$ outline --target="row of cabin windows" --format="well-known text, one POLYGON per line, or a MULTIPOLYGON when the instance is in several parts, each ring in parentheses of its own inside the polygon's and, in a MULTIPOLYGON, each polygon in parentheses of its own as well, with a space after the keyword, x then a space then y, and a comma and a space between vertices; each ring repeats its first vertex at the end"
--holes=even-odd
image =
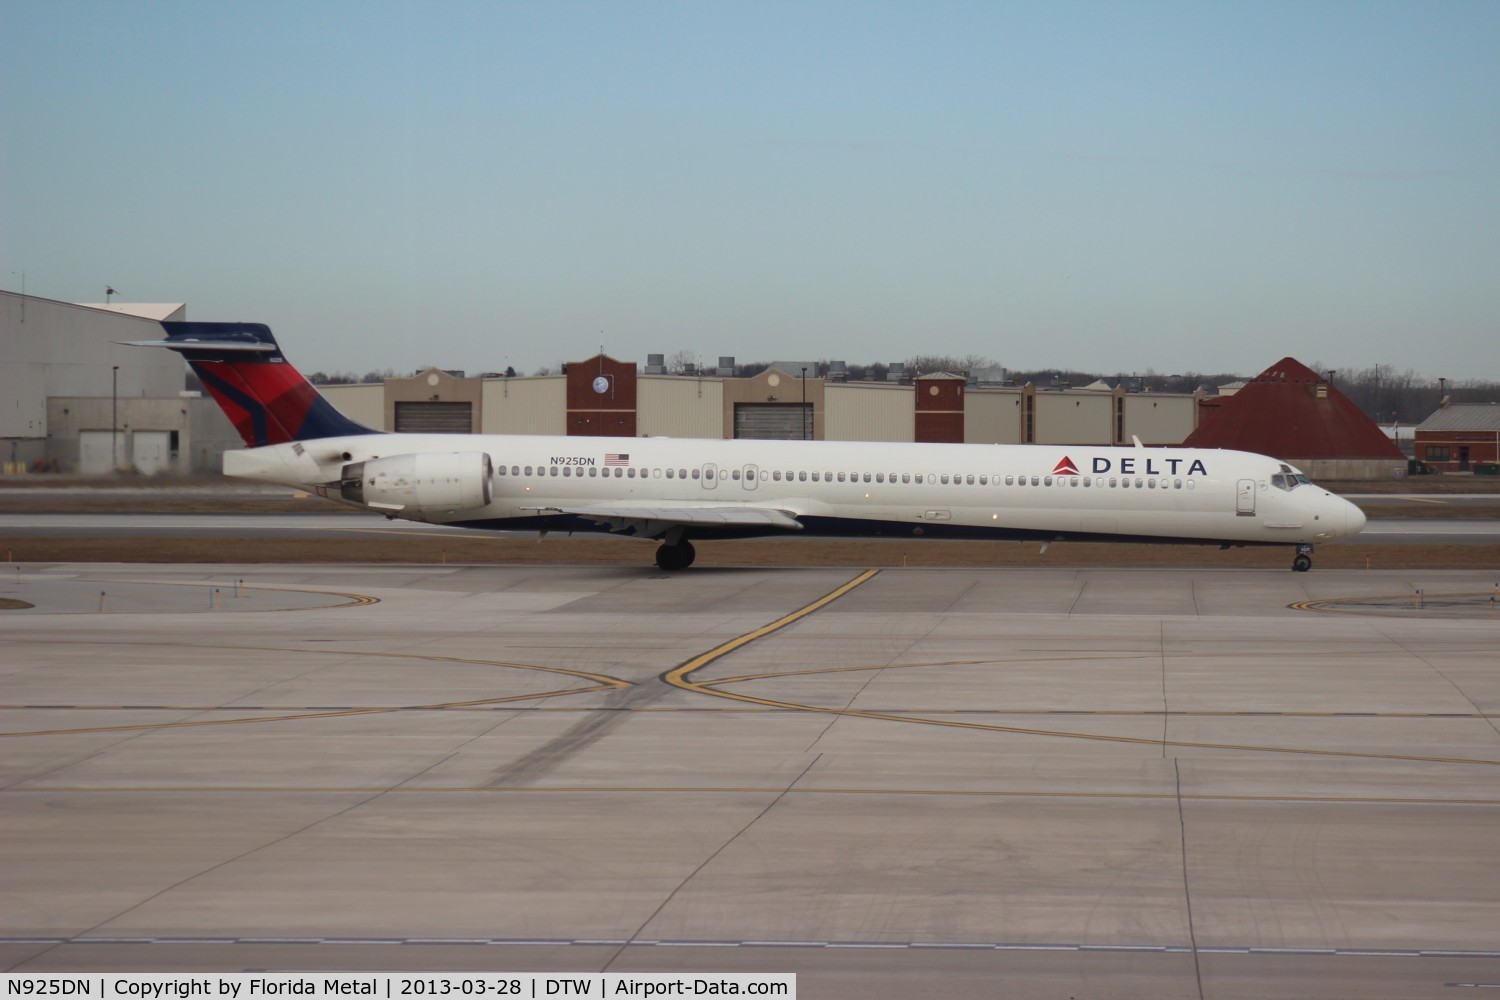
MULTIPOLYGON (((761 470, 758 477, 763 481, 850 483, 956 485, 1002 485, 1002 475, 973 474, 814 472, 801 471, 761 470)), ((1026 476, 1004 475, 1004 486, 1163 489, 1195 489, 1195 482, 1191 480, 1145 477, 1132 478, 1076 476, 1026 476)), ((589 478, 650 478, 713 480, 716 474, 712 469, 644 469, 589 466, 586 473, 589 478)), ((584 467, 557 466, 543 467, 497 466, 497 475, 585 477, 584 467)), ((717 472, 718 478, 741 481, 741 469, 717 472)))

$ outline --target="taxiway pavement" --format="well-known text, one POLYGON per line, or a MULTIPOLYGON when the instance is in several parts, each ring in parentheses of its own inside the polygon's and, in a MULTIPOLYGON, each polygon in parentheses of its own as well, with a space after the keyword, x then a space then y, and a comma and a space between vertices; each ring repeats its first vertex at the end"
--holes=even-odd
POLYGON ((1500 870, 1493 861, 1500 820, 1500 624, 1487 600, 1494 574, 1468 571, 986 570, 701 569, 670 575, 632 567, 145 565, 26 565, 0 576, 0 595, 36 605, 4 615, 0 965, 9 970, 431 969, 797 971, 801 996, 1453 997, 1455 984, 1500 984, 1500 870), (1443 615, 1415 607, 1417 593, 1448 598, 1443 615), (101 590, 123 603, 100 611, 101 590))

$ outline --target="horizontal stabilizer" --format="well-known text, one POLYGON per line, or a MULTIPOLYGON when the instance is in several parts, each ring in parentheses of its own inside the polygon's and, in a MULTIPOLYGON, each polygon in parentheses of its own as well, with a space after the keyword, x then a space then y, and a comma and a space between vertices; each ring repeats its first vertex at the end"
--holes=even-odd
POLYGON ((161 347, 183 352, 193 350, 221 352, 274 352, 278 350, 276 345, 264 343, 228 341, 209 341, 190 338, 172 340, 138 341, 116 342, 126 346, 161 347))

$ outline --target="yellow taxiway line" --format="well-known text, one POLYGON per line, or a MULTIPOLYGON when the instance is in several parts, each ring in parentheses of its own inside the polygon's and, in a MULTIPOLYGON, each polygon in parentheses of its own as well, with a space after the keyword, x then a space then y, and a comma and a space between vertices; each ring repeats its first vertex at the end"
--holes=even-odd
POLYGON ((1289 747, 1229 744, 1122 736, 1009 726, 809 705, 748 695, 716 688, 713 681, 694 680, 693 674, 746 645, 780 630, 827 606, 873 578, 879 570, 867 570, 845 584, 805 606, 766 625, 722 644, 664 673, 660 679, 674 687, 704 695, 776 708, 843 717, 1022 735, 1180 748, 1290 754, 1344 758, 1500 766, 1500 760, 1492 759, 1411 755, 1289 747))

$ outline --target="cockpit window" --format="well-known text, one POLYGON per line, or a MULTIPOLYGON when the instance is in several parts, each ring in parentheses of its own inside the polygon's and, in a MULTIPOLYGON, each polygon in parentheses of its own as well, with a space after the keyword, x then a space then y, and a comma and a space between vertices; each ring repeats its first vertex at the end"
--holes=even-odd
POLYGON ((1307 476, 1303 474, 1289 472, 1276 474, 1271 477, 1271 484, 1277 488, 1286 491, 1290 491, 1301 485, 1306 485, 1310 482, 1307 476))

